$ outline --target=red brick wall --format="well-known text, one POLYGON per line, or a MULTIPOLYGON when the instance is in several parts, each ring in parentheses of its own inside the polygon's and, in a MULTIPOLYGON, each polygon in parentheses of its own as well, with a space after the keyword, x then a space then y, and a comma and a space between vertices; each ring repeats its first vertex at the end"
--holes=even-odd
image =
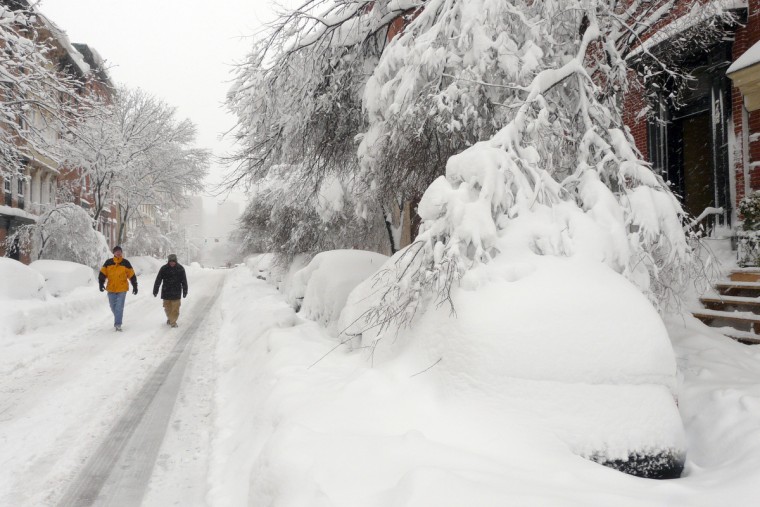
MULTIPOLYGON (((760 0, 749 0, 748 19, 746 25, 738 29, 736 33, 733 51, 733 59, 735 60, 754 44, 760 40, 760 0)), ((760 161, 760 142, 749 143, 749 161, 742 160, 743 152, 736 153, 735 162, 736 185, 737 201, 744 197, 745 189, 744 164, 749 164, 749 186, 751 190, 760 190, 760 168, 752 168, 751 164, 756 161, 760 161)), ((743 124, 742 120, 743 110, 743 97, 738 89, 732 87, 732 96, 733 118, 737 142, 741 143, 743 138, 743 124)), ((749 113, 749 124, 748 135, 760 133, 760 110, 749 113)))
MULTIPOLYGON (((634 86, 624 100, 624 121, 631 131, 638 148, 644 156, 649 157, 647 142, 646 120, 639 119, 636 115, 645 105, 640 89, 634 86)), ((742 147, 741 143, 743 139, 742 130, 743 98, 739 90, 732 87, 731 94, 734 131, 738 145, 734 156, 735 166, 737 203, 744 195, 744 164, 742 147)), ((760 41, 760 0, 748 0, 748 19, 746 25, 738 27, 736 31, 733 52, 734 61, 755 43, 760 41)), ((642 36, 642 40, 647 40, 655 31, 690 9, 696 3, 704 3, 704 0, 685 0, 677 3, 669 18, 655 25, 654 30, 642 36)), ((749 113, 749 135, 760 134, 760 111, 749 113)), ((749 169, 749 183, 752 190, 760 190, 760 167, 749 169)), ((749 164, 760 160, 760 140, 749 145, 749 164)))
POLYGON ((635 141, 636 146, 644 157, 649 157, 647 141, 647 120, 645 115, 638 115, 647 106, 647 102, 644 97, 642 89, 638 86, 633 86, 629 91, 624 100, 624 106, 623 119, 625 124, 630 130, 635 141))

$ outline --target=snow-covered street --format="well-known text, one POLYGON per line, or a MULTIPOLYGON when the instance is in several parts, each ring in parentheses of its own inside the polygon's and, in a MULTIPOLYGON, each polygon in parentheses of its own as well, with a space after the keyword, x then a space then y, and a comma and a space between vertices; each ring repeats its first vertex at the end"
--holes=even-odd
MULTIPOLYGON (((40 302, 35 311, 42 313, 57 305, 68 307, 60 320, 25 333, 3 335, 0 389, 0 458, 4 472, 0 477, 0 505, 49 505, 58 501, 141 392, 150 378, 175 347, 185 328, 171 329, 166 326, 160 302, 152 297, 149 288, 153 277, 145 276, 143 293, 129 297, 125 312, 125 331, 119 334, 113 332, 112 318, 104 296, 90 286, 90 294, 79 291, 69 296, 69 300, 40 302)), ((159 453, 155 481, 174 484, 176 493, 203 486, 189 474, 182 472, 182 486, 171 477, 174 458, 204 470, 204 464, 196 464, 198 455, 202 458, 208 453, 197 451, 204 439, 193 436, 192 432, 205 425, 190 422, 195 417, 208 418, 212 399, 203 384, 210 381, 207 364, 214 357, 205 350, 199 357, 199 353, 214 337, 213 308, 195 334, 201 337, 189 343, 190 362, 186 379, 193 379, 183 384, 166 445, 175 442, 180 451, 173 450, 167 455, 159 453), (190 433, 176 438, 174 432, 179 427, 190 433)), ((183 324, 190 325, 205 301, 204 295, 213 296, 220 279, 226 272, 208 270, 199 274, 194 282, 193 293, 182 310, 183 324)), ((171 409, 174 399, 162 400, 171 409)), ((205 491, 192 493, 201 497, 205 491)))
MULTIPOLYGON (((372 365, 364 351, 339 348, 325 328, 298 315, 282 294, 243 265, 233 270, 194 270, 179 329, 166 328, 160 304, 145 290, 127 301, 124 333, 114 333, 104 297, 91 288, 39 304, 46 308, 67 307, 41 326, 2 335, 3 354, 0 365, 0 506, 64 505, 227 506, 249 505, 402 506, 521 505, 552 506, 748 506, 758 492, 760 461, 760 351, 709 333, 699 322, 673 318, 667 322, 678 356, 680 376, 678 395, 689 442, 685 475, 679 480, 659 481, 631 477, 573 455, 559 438, 530 423, 519 407, 499 405, 494 397, 475 388, 468 397, 440 391, 430 374, 414 375, 406 361, 372 365), (170 361, 174 367, 158 385, 151 385, 170 361)), ((152 276, 142 276, 144 290, 152 276)))

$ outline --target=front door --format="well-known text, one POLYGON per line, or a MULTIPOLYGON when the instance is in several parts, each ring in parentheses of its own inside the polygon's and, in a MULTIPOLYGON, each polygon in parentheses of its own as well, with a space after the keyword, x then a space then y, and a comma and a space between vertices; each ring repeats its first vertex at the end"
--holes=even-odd
POLYGON ((707 207, 717 207, 715 187, 715 170, 713 162, 711 127, 711 116, 709 111, 680 120, 682 137, 683 204, 687 212, 694 217, 699 216, 707 207))
POLYGON ((731 86, 725 75, 725 68, 730 62, 730 45, 721 45, 710 51, 692 56, 693 66, 691 70, 693 78, 677 94, 672 90, 663 90, 657 110, 657 119, 650 122, 648 134, 648 151, 654 168, 659 171, 670 184, 672 189, 681 199, 685 211, 693 217, 698 217, 707 207, 722 208, 724 213, 706 220, 700 224, 709 230, 715 225, 730 225, 733 198, 729 174, 728 142, 731 112, 731 86), (678 95, 677 104, 671 100, 671 95, 678 95))

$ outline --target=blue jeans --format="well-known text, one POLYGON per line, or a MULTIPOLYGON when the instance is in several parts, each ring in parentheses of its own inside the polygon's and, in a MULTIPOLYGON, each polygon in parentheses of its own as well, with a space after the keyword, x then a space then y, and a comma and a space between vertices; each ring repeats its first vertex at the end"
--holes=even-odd
POLYGON ((121 326, 122 324, 123 311, 125 303, 126 296, 127 292, 121 292, 115 293, 109 292, 108 297, 111 310, 114 315, 114 326, 121 326))

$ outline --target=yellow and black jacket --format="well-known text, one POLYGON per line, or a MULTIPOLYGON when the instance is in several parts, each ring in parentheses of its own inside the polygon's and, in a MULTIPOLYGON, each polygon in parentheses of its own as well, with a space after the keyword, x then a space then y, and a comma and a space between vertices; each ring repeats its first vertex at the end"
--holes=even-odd
POLYGON ((119 260, 112 258, 106 261, 100 271, 99 276, 99 284, 102 288, 107 278, 108 282, 106 289, 109 292, 115 293, 128 291, 128 280, 132 282, 133 289, 137 288, 137 280, 136 275, 130 263, 127 259, 123 258, 119 260))

